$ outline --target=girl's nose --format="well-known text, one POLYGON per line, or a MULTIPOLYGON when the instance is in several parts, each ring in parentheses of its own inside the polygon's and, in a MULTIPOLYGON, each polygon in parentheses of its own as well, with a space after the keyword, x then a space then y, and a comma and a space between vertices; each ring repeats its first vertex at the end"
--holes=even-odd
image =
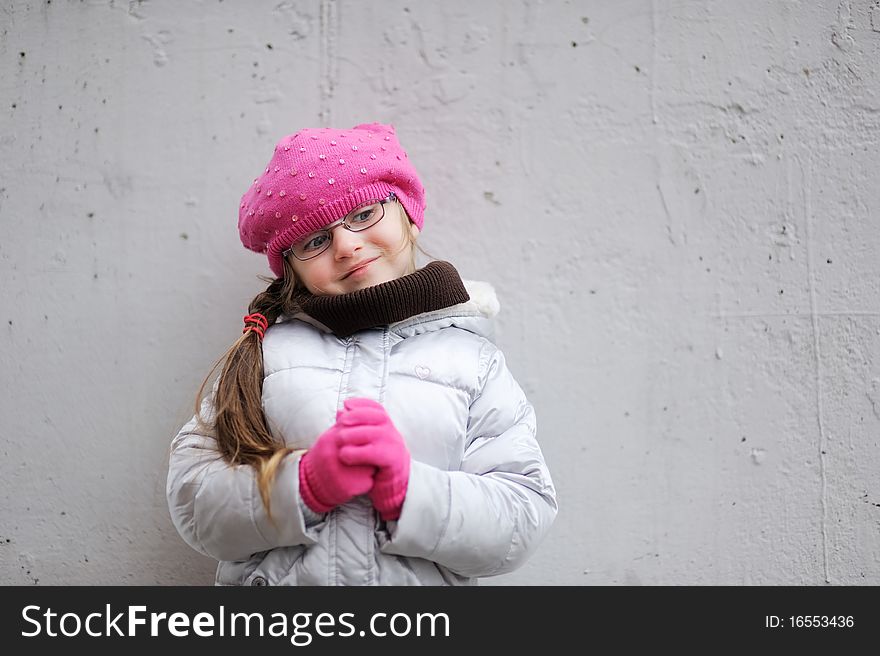
POLYGON ((361 238, 358 233, 347 230, 341 225, 334 228, 332 236, 332 242, 331 246, 334 250, 335 257, 339 258, 350 257, 361 245, 361 238))

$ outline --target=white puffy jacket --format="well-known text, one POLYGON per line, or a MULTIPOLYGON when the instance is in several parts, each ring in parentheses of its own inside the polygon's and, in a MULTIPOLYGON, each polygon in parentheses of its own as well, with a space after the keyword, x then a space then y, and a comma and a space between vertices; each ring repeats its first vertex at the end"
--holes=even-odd
MULTIPOLYGON (((270 429, 289 446, 305 448, 335 422, 336 412, 348 397, 369 397, 383 404, 413 456, 408 489, 399 521, 383 522, 365 497, 358 497, 324 515, 315 515, 301 504, 298 487, 299 454, 290 454, 279 468, 271 494, 272 522, 267 516, 257 488, 254 468, 243 465, 231 466, 220 458, 212 435, 195 432, 195 417, 173 439, 167 483, 167 497, 172 520, 183 539, 193 548, 220 561, 215 582, 222 585, 460 585, 513 570, 529 557, 551 526, 557 511, 555 491, 537 441, 535 411, 508 369, 502 352, 494 345, 492 319, 499 309, 494 290, 487 283, 464 281, 470 301, 341 338, 304 313, 283 318, 267 330, 263 343, 264 370, 263 409, 270 429)), ((203 417, 211 417, 211 395, 202 402, 203 417)))

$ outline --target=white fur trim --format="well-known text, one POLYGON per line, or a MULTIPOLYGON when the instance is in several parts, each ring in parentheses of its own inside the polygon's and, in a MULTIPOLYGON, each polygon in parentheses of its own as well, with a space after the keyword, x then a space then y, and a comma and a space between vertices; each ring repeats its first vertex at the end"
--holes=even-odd
POLYGON ((500 310, 500 304, 493 286, 489 282, 465 280, 462 281, 471 299, 464 305, 472 305, 482 314, 488 318, 496 317, 500 310))

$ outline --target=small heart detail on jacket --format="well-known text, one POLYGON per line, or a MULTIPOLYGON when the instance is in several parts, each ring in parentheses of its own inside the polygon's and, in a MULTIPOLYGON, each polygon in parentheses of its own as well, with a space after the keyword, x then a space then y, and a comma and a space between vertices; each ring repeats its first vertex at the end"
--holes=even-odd
POLYGON ((430 368, 419 365, 415 367, 415 372, 418 377, 423 380, 427 378, 430 373, 430 368))

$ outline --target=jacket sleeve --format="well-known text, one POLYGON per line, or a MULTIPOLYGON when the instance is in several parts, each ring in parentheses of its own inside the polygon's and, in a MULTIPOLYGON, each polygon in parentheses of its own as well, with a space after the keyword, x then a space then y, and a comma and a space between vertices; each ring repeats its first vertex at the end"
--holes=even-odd
POLYGON ((481 353, 479 392, 470 407, 467 440, 460 471, 444 471, 416 461, 412 465, 407 493, 399 520, 388 524, 389 537, 381 549, 386 553, 429 559, 462 576, 482 577, 506 573, 522 565, 534 551, 549 529, 557 513, 555 489, 536 438, 536 420, 534 410, 506 366, 503 353, 488 340, 481 353))
MULTIPOLYGON (((298 471, 300 454, 289 454, 279 466, 271 491, 272 522, 268 516, 258 490, 256 470, 251 465, 231 465, 224 460, 218 450, 215 438, 206 430, 199 431, 195 415, 179 432, 172 442, 166 492, 171 518, 182 539, 197 551, 219 560, 244 560, 257 552, 283 546, 316 543, 317 532, 323 525, 323 517, 305 513, 300 501, 298 471)), ((208 421, 213 411, 213 394, 202 401, 201 416, 208 421)))

